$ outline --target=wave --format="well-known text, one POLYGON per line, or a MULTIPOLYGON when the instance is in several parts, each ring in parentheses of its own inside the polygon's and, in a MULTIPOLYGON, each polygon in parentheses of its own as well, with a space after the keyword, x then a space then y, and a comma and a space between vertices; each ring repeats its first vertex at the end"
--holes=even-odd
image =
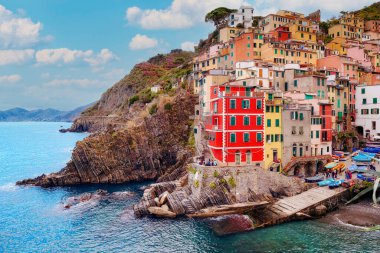
POLYGON ((0 192, 12 192, 17 190, 18 186, 17 187, 15 183, 6 183, 8 184, 2 185, 0 187, 0 192))

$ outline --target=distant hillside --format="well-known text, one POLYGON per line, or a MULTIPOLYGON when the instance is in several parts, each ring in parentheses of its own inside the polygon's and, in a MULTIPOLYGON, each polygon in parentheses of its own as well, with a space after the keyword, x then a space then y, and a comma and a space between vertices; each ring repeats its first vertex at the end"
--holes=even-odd
POLYGON ((76 118, 85 110, 94 104, 88 104, 90 105, 83 106, 75 109, 71 111, 61 111, 54 109, 49 108, 49 109, 28 110, 21 108, 14 108, 4 111, 0 111, 0 121, 4 122, 9 122, 14 121, 12 122, 25 121, 40 121, 63 122, 71 122, 76 118))
POLYGON ((380 2, 377 2, 373 4, 360 10, 353 12, 357 14, 366 20, 369 20, 380 19, 380 2))

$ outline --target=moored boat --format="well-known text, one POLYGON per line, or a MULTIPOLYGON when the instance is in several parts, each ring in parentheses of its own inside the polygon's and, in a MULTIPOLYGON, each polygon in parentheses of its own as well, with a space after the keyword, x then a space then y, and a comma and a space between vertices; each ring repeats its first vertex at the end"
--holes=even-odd
POLYGON ((309 183, 313 183, 320 182, 324 180, 324 176, 322 175, 315 175, 317 176, 305 178, 305 182, 309 183))
POLYGON ((330 178, 327 179, 320 182, 318 182, 318 186, 324 187, 322 186, 328 186, 332 181, 333 183, 334 179, 330 178))
POLYGON ((334 180, 328 184, 329 188, 336 188, 340 186, 344 181, 345 180, 334 180))

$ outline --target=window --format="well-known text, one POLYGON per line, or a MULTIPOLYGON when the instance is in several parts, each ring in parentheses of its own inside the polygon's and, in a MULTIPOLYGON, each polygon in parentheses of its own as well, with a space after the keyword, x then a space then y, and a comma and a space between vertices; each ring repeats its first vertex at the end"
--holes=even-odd
POLYGON ((271 120, 269 119, 267 119, 267 127, 271 127, 271 120))
POLYGON ((304 118, 303 113, 299 113, 301 114, 299 115, 300 117, 301 122, 304 118))
POLYGON ((244 116, 244 126, 249 126, 250 120, 249 116, 244 116))
POLYGON ((256 136, 257 142, 262 142, 262 133, 257 133, 256 136))
POLYGON ((298 80, 294 80, 294 87, 297 87, 298 85, 298 80))
POLYGON ((292 126, 292 133, 291 131, 292 135, 294 135, 296 134, 296 126, 292 126))
POLYGON ((251 101, 247 100, 242 100, 242 108, 245 109, 249 109, 250 108, 250 104, 248 103, 251 101))
POLYGON ((244 133, 244 142, 249 142, 250 137, 249 133, 244 133))
POLYGON ((293 144, 293 156, 296 157, 297 155, 297 145, 295 144, 293 144))
POLYGON ((361 90, 361 94, 365 94, 365 88, 362 88, 361 90))
POLYGON ((275 125, 276 127, 280 127, 280 120, 278 119, 275 120, 275 125))
POLYGON ((231 143, 235 143, 236 141, 236 134, 234 133, 230 133, 230 141, 231 143))
POLYGON ((363 105, 366 104, 366 99, 363 99, 362 101, 363 105))
POLYGON ((281 107, 277 106, 274 108, 276 109, 276 113, 279 113, 280 109, 280 108, 281 107))
POLYGON ((316 138, 319 138, 319 131, 317 129, 316 134, 316 138))
POLYGON ((262 116, 257 116, 256 121, 257 126, 261 126, 262 124, 262 116))
POLYGON ((230 119, 230 126, 236 126, 236 117, 235 116, 231 116, 230 119))
POLYGON ((235 99, 231 99, 230 102, 230 109, 236 109, 236 100, 235 99))
POLYGON ((273 100, 273 94, 268 94, 268 98, 269 100, 273 100))
POLYGON ((376 121, 372 121, 372 130, 376 130, 376 121))
POLYGON ((256 107, 257 109, 261 109, 262 107, 262 101, 261 100, 257 100, 257 104, 256 107))
POLYGON ((229 86, 226 86, 226 94, 230 94, 231 90, 229 86))
POLYGON ((371 110, 371 114, 379 114, 379 108, 374 108, 372 109, 371 110))
POLYGON ((215 96, 217 93, 217 88, 216 89, 215 87, 213 92, 215 96))
POLYGON ((266 106, 266 112, 270 112, 270 106, 266 106))
POLYGON ((377 104, 377 98, 373 98, 373 104, 377 104))
POLYGON ((246 86, 247 85, 245 80, 244 82, 243 80, 243 86, 246 86))
POLYGON ((299 129, 299 134, 302 135, 304 134, 304 131, 303 126, 300 126, 299 129))
POLYGON ((312 140, 313 136, 313 131, 311 131, 310 133, 310 137, 312 140))
POLYGON ((279 53, 278 52, 277 48, 276 50, 275 48, 275 54, 279 53))
POLYGON ((217 108, 218 105, 216 101, 214 104, 214 113, 217 113, 218 111, 218 106, 217 108))

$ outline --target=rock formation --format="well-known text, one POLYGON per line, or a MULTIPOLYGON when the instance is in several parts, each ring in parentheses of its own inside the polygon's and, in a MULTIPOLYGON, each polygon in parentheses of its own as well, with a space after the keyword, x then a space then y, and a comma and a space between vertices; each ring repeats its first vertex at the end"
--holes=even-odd
POLYGON ((71 160, 67 163, 66 167, 59 172, 17 182, 18 186, 28 184, 45 187, 61 186, 94 183, 121 183, 156 179, 167 180, 172 180, 184 174, 184 165, 192 155, 193 146, 192 135, 192 122, 191 117, 194 113, 194 106, 198 100, 191 93, 191 80, 186 78, 192 67, 186 63, 191 59, 192 53, 175 51, 167 55, 158 55, 147 62, 136 65, 129 75, 124 78, 103 94, 100 100, 93 106, 83 113, 81 117, 75 121, 69 131, 89 131, 93 133, 82 141, 78 142, 73 152, 71 160), (163 89, 159 94, 151 92, 151 87, 156 84, 162 85, 163 89))

